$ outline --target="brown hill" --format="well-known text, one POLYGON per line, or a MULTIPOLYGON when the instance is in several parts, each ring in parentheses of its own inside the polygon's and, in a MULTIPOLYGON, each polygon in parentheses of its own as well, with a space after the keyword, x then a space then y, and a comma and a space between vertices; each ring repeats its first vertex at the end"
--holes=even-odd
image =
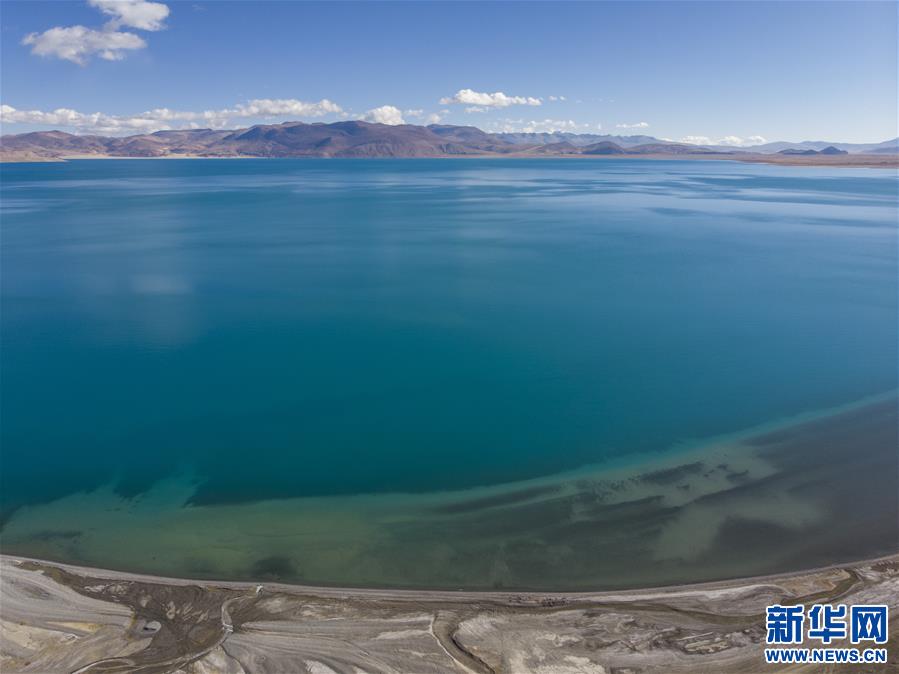
POLYGON ((697 145, 673 143, 652 143, 636 146, 628 149, 628 153, 633 154, 691 155, 730 154, 730 153, 718 150, 713 150, 697 145))
MULTIPOLYGON (((631 145, 629 141, 650 137, 627 137, 628 143, 606 139, 589 143, 582 142, 602 136, 584 136, 576 143, 572 134, 491 134, 472 126, 434 125, 429 126, 376 124, 360 121, 344 121, 333 123, 313 123, 291 122, 261 125, 235 130, 216 130, 206 129, 162 131, 123 137, 108 137, 93 135, 75 135, 59 131, 34 132, 0 137, 0 160, 11 161, 51 160, 75 156, 118 157, 424 157, 501 155, 506 156, 575 156, 715 155, 725 158, 745 155, 745 150, 732 150, 662 141, 631 145), (556 142, 525 143, 531 135, 556 142)), ((829 146, 815 154, 834 154, 843 151, 829 146)))
POLYGON ((234 131, 193 130, 160 132, 118 138, 95 136, 81 136, 55 131, 3 136, 0 140, 0 157, 11 161, 21 156, 51 159, 78 155, 136 157, 188 156, 315 157, 418 157, 486 154, 508 152, 513 146, 472 127, 440 127, 436 129, 412 125, 393 126, 356 121, 348 121, 329 124, 292 122, 273 125, 260 125, 234 131))
POLYGON ((515 147, 518 152, 526 152, 530 154, 541 155, 570 155, 581 154, 582 148, 578 147, 567 141, 545 144, 530 147, 521 145, 515 147))
POLYGON ((84 154, 105 154, 107 147, 107 142, 111 139, 98 136, 79 136, 59 131, 46 131, 0 137, 0 152, 4 153, 13 152, 26 152, 40 158, 53 158, 65 155, 84 154))
POLYGON ((235 154, 265 157, 318 156, 325 157, 421 157, 451 155, 482 154, 482 150, 457 138, 442 136, 426 127, 411 125, 394 126, 356 121, 349 121, 329 124, 307 124, 298 122, 273 125, 261 125, 233 133, 222 139, 221 145, 235 154))
POLYGON ((616 143, 608 141, 602 141, 581 148, 581 153, 587 155, 609 155, 624 154, 632 150, 626 150, 616 143))
POLYGON ((433 125, 429 126, 403 125, 394 126, 356 121, 316 123, 289 122, 228 131, 218 131, 209 129, 166 131, 123 137, 79 136, 58 131, 30 133, 0 137, 0 157, 7 160, 54 159, 75 156, 155 157, 179 156, 252 157, 421 157, 524 154, 555 155, 603 155, 642 152, 645 146, 625 149, 610 140, 579 146, 567 141, 541 145, 515 144, 471 126, 433 125))
POLYGON ((470 126, 436 125, 429 125, 427 129, 448 141, 468 147, 491 153, 506 153, 520 149, 492 134, 487 133, 476 127, 470 126))

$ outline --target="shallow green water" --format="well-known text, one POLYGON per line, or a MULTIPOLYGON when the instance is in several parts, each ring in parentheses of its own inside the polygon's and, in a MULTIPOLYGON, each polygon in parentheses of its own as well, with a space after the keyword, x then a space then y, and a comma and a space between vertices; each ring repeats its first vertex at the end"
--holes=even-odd
MULTIPOLYGON (((132 500, 190 474, 179 502, 220 507, 277 498, 450 490, 530 479, 632 453, 651 452, 893 390, 897 384, 897 177, 895 171, 782 167, 724 162, 612 160, 248 160, 84 161, 2 166, 2 493, 3 514, 14 522, 23 505, 43 504, 102 486, 132 500)), ((82 527, 101 526, 86 509, 82 527)))

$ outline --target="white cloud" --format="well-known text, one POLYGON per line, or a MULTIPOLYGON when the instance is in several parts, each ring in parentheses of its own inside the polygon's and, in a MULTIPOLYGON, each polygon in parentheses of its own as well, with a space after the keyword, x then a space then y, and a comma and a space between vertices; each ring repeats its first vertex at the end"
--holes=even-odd
POLYGON ((709 145, 714 143, 710 138, 705 136, 700 136, 690 135, 681 138, 679 142, 683 143, 701 145, 709 145))
POLYGON ((364 121, 389 125, 400 125, 405 124, 402 111, 394 106, 389 105, 385 105, 368 111, 364 117, 364 121))
MULTIPOLYGON (((547 119, 540 120, 505 119, 491 125, 493 130, 504 133, 538 133, 569 132, 575 133, 589 131, 593 125, 586 123, 578 123, 573 120, 547 119)), ((601 124, 596 124, 594 128, 601 129, 601 124)))
POLYGON ((127 52, 145 48, 148 44, 136 33, 120 31, 121 26, 148 31, 157 31, 165 28, 163 22, 170 12, 168 6, 162 3, 139 0, 88 0, 88 4, 113 17, 99 30, 79 25, 54 27, 42 32, 33 32, 22 38, 22 44, 31 47, 32 54, 44 57, 53 57, 84 65, 95 55, 110 62, 123 59, 127 52))
POLYGON ((741 137, 730 135, 718 140, 717 144, 722 145, 739 147, 755 145, 766 143, 767 141, 764 137, 757 135, 746 137, 741 137))
POLYGON ((469 106, 465 108, 465 113, 484 113, 489 111, 489 108, 484 106, 469 106))
MULTIPOLYGON (((409 109, 402 112, 404 117, 410 117, 423 120, 425 124, 436 124, 440 122, 442 118, 442 115, 438 113, 427 113, 422 109, 409 109)), ((450 111, 445 111, 442 113, 446 114, 450 111)))
POLYGON ((232 120, 253 118, 258 119, 269 119, 277 117, 319 117, 343 112, 341 107, 326 98, 316 102, 306 102, 294 99, 255 99, 231 108, 200 111, 177 111, 166 108, 159 108, 132 115, 112 115, 98 112, 84 113, 68 108, 59 108, 51 111, 29 110, 20 110, 8 105, 0 105, 0 121, 4 124, 15 124, 20 123, 41 126, 63 127, 83 132, 116 135, 132 133, 143 133, 180 128, 227 128, 232 120))
POLYGON ((440 103, 444 105, 451 104, 463 104, 482 107, 504 108, 513 105, 521 105, 538 106, 542 104, 542 99, 533 97, 509 96, 502 92, 487 93, 483 92, 477 92, 470 89, 461 89, 456 94, 451 97, 445 97, 440 99, 440 103))
MULTIPOLYGON (((73 128, 96 132, 108 132, 114 129, 120 131, 129 131, 156 130, 165 126, 158 127, 149 123, 149 119, 138 116, 128 118, 111 116, 100 113, 85 114, 72 109, 60 108, 50 111, 28 110, 20 110, 8 105, 1 105, 0 110, 0 120, 4 124, 26 123, 26 124, 73 128)), ((150 115, 149 111, 143 115, 150 115)))
POLYGON ((616 128, 623 129, 640 129, 647 128, 651 125, 644 121, 630 124, 624 123, 616 125, 616 128))
POLYGON ((550 95, 549 97, 548 95, 548 100, 554 102, 558 101, 562 101, 563 102, 567 100, 565 96, 558 96, 550 95))
POLYGON ((95 54, 106 60, 114 61, 124 58, 126 51, 146 48, 146 42, 136 34, 125 32, 103 30, 99 31, 78 25, 67 27, 55 27, 41 33, 30 33, 23 38, 22 44, 32 47, 31 52, 38 56, 59 58, 83 65, 95 54))
POLYGON ((705 136, 687 136, 680 139, 680 142, 692 144, 705 145, 719 145, 735 147, 742 147, 762 144, 768 142, 765 138, 759 135, 754 135, 746 137, 741 137, 733 135, 729 135, 716 140, 705 136))
POLYGON ((167 5, 157 2, 149 2, 145 0, 88 0, 88 4, 113 17, 106 27, 114 30, 120 27, 125 26, 147 31, 157 31, 165 28, 163 22, 168 15, 170 10, 167 5))
POLYGON ((339 113, 343 110, 339 105, 327 99, 323 99, 317 102, 306 102, 295 99, 254 99, 244 104, 240 104, 230 109, 225 109, 212 113, 221 117, 240 117, 244 118, 253 117, 260 117, 267 118, 285 116, 310 117, 319 117, 331 113, 339 113))

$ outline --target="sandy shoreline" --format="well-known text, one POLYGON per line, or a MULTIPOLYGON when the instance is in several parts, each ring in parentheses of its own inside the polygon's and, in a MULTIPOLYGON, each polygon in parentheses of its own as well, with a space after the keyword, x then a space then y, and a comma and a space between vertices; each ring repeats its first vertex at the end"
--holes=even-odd
POLYGON ((419 601, 423 599, 451 602, 464 602, 488 600, 526 604, 543 602, 548 597, 567 600, 605 600, 609 601, 646 600, 694 594, 699 592, 724 595, 741 592, 747 589, 830 572, 847 567, 873 566, 883 563, 899 563, 899 542, 897 542, 897 552, 873 558, 855 560, 794 571, 728 579, 618 590, 553 591, 549 590, 457 590, 392 588, 314 585, 256 580, 243 581, 170 577, 83 566, 50 560, 25 557, 0 552, 0 566, 30 564, 43 568, 57 568, 76 575, 102 578, 112 581, 139 582, 183 587, 199 585, 239 590, 252 590, 261 585, 270 590, 334 598, 349 597, 390 600, 419 601))
MULTIPOLYGON (((669 673, 778 671, 764 665, 764 607, 773 603, 887 603, 894 611, 899 609, 899 555, 805 571, 737 580, 622 592, 562 593, 456 592, 322 588, 275 583, 195 582, 53 564, 1 555, 0 560, 0 664, 5 672, 123 672, 205 674, 384 672, 425 674, 443 672, 567 674, 669 673)), ((865 671, 890 672, 898 665, 896 621, 890 631, 889 663, 865 671)), ((790 668, 789 672, 819 672, 811 666, 790 668)))

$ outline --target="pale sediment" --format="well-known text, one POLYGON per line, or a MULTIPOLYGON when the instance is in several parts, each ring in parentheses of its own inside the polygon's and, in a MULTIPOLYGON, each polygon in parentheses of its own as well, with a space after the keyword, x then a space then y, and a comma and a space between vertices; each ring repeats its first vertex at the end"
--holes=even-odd
MULTIPOLYGON (((5 672, 122 672, 204 674, 212 672, 311 672, 315 674, 370 672, 446 672, 570 674, 737 672, 771 671, 764 663, 765 607, 774 603, 884 603, 899 610, 899 556, 777 576, 638 591, 594 593, 531 593, 362 590, 292 586, 277 584, 201 583, 87 569, 5 557, 0 560, 0 616, 5 627, 0 635, 0 667, 5 672)), ((888 645, 889 662, 865 669, 872 673, 895 671, 899 661, 897 622, 893 621, 888 645)), ((791 668, 795 673, 821 671, 812 666, 791 668)))
POLYGON ((171 479, 130 500, 117 495, 111 488, 20 509, 6 524, 1 538, 4 552, 93 566, 172 576, 334 585, 492 589, 589 590, 660 585, 775 573, 895 553, 899 543, 896 398, 891 396, 860 405, 616 466, 601 466, 511 485, 434 494, 285 499, 236 504, 186 506, 196 486, 189 478, 171 479))

